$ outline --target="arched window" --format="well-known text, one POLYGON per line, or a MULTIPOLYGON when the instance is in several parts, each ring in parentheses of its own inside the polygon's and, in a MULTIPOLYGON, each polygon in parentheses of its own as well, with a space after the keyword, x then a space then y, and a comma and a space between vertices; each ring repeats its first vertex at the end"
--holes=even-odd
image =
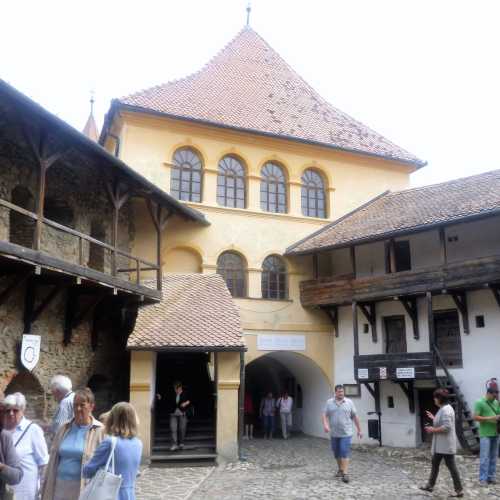
POLYGON ((245 208, 245 170, 241 162, 235 156, 225 156, 220 161, 218 166, 217 189, 217 203, 223 206, 239 208, 245 208))
POLYGON ((55 197, 51 197, 47 196, 44 205, 44 217, 52 221, 71 228, 75 229, 75 221, 74 212, 71 206, 66 202, 68 201, 55 197))
POLYGON ((302 214, 306 216, 325 218, 326 214, 325 189, 323 180, 320 174, 310 168, 304 171, 301 180, 302 180, 301 197, 302 214))
POLYGON ((202 161, 198 154, 190 148, 181 148, 175 152, 173 160, 173 165, 171 173, 171 194, 176 198, 180 200, 196 202, 201 202, 201 193, 202 161))
POLYGON ((217 261, 217 273, 223 277, 229 290, 233 297, 246 297, 246 266, 243 258, 237 253, 228 251, 221 254, 217 261))
POLYGON ((265 211, 279 213, 286 213, 287 209, 286 194, 286 183, 283 169, 278 165, 269 161, 263 167, 261 171, 261 209, 265 211))
POLYGON ((275 255, 271 255, 264 260, 262 268, 261 287, 262 285, 262 297, 268 299, 286 299, 288 295, 286 266, 282 258, 275 255))

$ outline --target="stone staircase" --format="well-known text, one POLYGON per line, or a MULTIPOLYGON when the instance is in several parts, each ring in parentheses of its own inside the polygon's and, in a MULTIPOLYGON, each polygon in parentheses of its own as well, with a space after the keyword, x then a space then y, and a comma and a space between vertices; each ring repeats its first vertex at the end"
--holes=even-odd
POLYGON ((156 417, 153 445, 151 458, 151 462, 155 464, 165 464, 178 465, 181 463, 186 465, 203 464, 214 462, 216 458, 215 423, 213 419, 207 418, 193 418, 188 421, 187 431, 183 450, 169 451, 172 445, 171 434, 169 424, 169 415, 156 417))

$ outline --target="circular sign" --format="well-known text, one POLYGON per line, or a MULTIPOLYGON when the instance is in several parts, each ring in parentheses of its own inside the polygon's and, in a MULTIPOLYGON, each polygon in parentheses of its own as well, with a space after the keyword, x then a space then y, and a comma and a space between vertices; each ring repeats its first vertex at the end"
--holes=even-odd
POLYGON ((33 362, 35 358, 35 351, 33 347, 32 346, 28 346, 24 351, 23 356, 25 361, 29 363, 33 362))

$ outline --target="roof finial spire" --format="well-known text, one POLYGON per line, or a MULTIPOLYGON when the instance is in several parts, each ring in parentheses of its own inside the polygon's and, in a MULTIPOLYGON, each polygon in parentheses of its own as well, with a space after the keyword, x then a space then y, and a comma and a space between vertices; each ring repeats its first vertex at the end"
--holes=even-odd
POLYGON ((92 89, 90 92, 90 114, 93 115, 94 109, 95 95, 95 91, 92 89))
POLYGON ((250 22, 251 6, 251 2, 249 1, 246 8, 247 15, 246 26, 248 27, 250 26, 250 22))

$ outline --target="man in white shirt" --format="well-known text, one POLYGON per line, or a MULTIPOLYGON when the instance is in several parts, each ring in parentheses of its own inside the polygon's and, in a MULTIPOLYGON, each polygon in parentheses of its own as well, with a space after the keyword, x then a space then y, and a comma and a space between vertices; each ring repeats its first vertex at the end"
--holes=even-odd
POLYGON ((293 398, 288 395, 287 391, 285 391, 282 396, 282 397, 278 399, 277 405, 278 411, 279 409, 283 439, 288 439, 290 434, 290 430, 292 423, 292 418, 293 398))
POLYGON ((63 424, 73 419, 74 417, 74 411, 73 406, 74 394, 72 390, 72 383, 70 379, 63 375, 56 375, 51 379, 50 387, 52 394, 59 404, 57 411, 54 415, 49 429, 50 433, 54 435, 63 424))

